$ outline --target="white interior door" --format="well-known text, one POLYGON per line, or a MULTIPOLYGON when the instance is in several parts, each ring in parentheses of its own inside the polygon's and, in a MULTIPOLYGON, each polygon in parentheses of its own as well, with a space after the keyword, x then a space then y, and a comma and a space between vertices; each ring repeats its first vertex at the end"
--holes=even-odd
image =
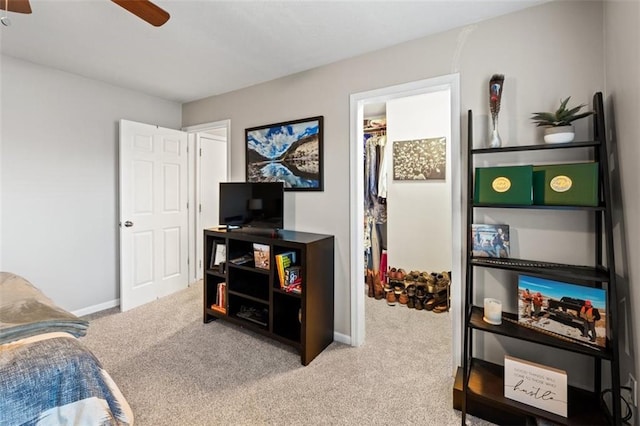
POLYGON ((187 136, 185 132, 124 120, 120 120, 120 182, 119 191, 120 213, 120 309, 125 311, 185 288, 188 283, 188 225, 187 136))
POLYGON ((198 206, 196 226, 196 255, 199 265, 196 274, 198 280, 203 278, 203 266, 204 262, 203 229, 219 226, 219 182, 227 182, 227 140, 226 136, 220 136, 203 133, 197 133, 196 145, 199 149, 199 155, 197 161, 198 178, 197 190, 198 206))

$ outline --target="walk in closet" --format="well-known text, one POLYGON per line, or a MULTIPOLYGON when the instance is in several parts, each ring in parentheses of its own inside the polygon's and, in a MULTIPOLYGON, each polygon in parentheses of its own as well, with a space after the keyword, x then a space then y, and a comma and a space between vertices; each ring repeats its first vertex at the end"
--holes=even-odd
POLYGON ((447 290, 437 302, 446 301, 444 311, 448 310, 450 276, 452 267, 451 156, 451 124, 450 91, 444 90, 389 100, 384 103, 365 105, 363 122, 364 172, 364 204, 365 290, 368 296, 387 300, 391 306, 405 305, 422 309, 430 295, 437 293, 433 285, 428 287, 432 293, 426 294, 419 306, 407 301, 407 295, 399 296, 413 283, 426 290, 432 276, 447 290), (388 293, 394 289, 395 298, 388 293))

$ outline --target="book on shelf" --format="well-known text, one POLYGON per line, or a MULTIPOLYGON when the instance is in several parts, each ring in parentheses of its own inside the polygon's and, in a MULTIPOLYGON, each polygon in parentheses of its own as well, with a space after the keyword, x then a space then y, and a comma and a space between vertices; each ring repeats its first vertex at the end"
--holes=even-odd
POLYGON ((281 288, 285 288, 287 283, 287 279, 285 270, 291 266, 296 263, 296 253, 293 251, 289 251, 287 252, 280 253, 275 256, 275 260, 277 268, 280 285, 281 288))
POLYGON ((255 268, 269 269, 270 265, 270 248, 268 244, 263 244, 253 243, 255 268))
POLYGON ((300 266, 291 266, 289 267, 284 269, 285 281, 285 285, 297 284, 302 282, 302 279, 300 271, 300 266))
POLYGON ((302 286, 301 282, 298 282, 293 284, 287 285, 284 289, 285 292, 296 294, 301 294, 302 292, 302 286))
POLYGON ((216 311, 223 313, 226 313, 226 285, 225 281, 217 284, 217 288, 216 299, 215 303, 211 305, 211 308, 216 311))
POLYGON ((226 309, 217 305, 213 304, 211 307, 212 310, 219 312, 223 314, 226 314, 226 309))

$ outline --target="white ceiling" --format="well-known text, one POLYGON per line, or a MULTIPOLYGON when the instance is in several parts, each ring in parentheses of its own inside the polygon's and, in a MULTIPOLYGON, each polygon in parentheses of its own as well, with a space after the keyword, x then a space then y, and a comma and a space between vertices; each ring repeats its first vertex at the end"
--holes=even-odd
POLYGON ((22 59, 149 94, 172 101, 185 102, 235 90, 453 28, 462 26, 538 4, 548 0, 352 1, 270 1, 158 0, 154 2, 170 13, 171 18, 164 26, 155 28, 108 0, 31 0, 32 15, 8 13, 12 26, 0 27, 0 50, 2 54, 22 59))

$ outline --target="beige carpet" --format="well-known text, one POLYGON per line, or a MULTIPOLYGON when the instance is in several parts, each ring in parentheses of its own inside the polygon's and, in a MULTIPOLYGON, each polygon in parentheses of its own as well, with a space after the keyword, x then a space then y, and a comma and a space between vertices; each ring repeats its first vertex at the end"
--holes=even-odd
MULTIPOLYGON (((87 317, 90 321, 88 335, 82 339, 103 363, 127 398, 135 414, 137 425, 403 425, 457 425, 461 423, 460 413, 452 408, 450 314, 415 310, 400 306, 390 307, 382 300, 366 299, 366 343, 359 349, 334 342, 305 368, 300 363, 300 357, 292 348, 222 321, 202 323, 202 287, 198 284, 183 291, 124 313, 114 309, 87 317)), ((488 423, 471 418, 469 424, 484 425, 488 423)))

